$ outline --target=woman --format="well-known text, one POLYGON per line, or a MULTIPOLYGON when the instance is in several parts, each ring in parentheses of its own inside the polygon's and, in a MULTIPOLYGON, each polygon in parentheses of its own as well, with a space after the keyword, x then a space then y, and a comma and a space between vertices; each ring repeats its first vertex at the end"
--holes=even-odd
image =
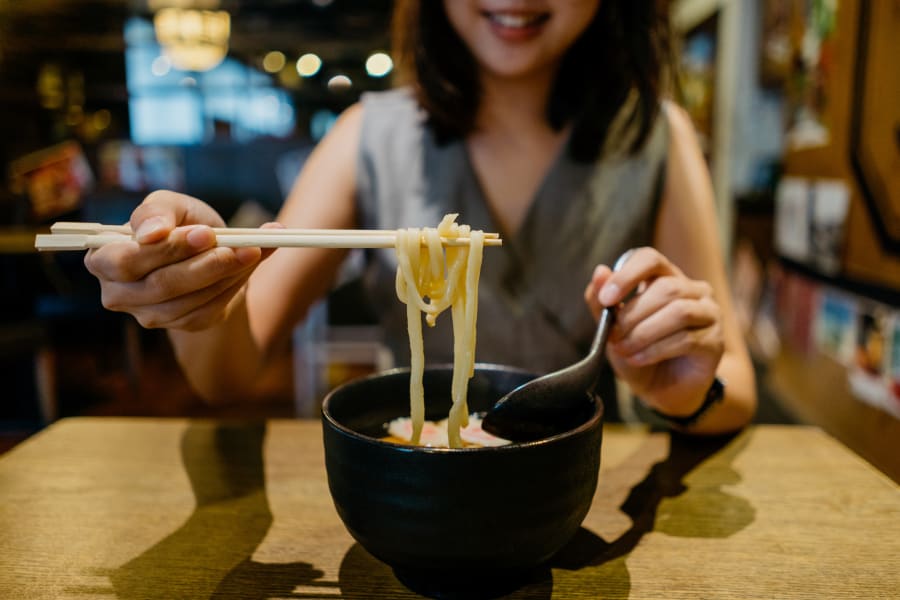
MULTIPOLYGON (((408 70, 409 86, 368 97, 346 111, 311 155, 277 218, 282 226, 314 228, 433 226, 444 213, 460 212, 460 222, 503 235, 504 247, 486 251, 480 293, 477 359, 545 371, 576 361, 587 350, 601 306, 621 305, 607 353, 615 373, 641 401, 679 428, 698 433, 728 432, 747 423, 756 407, 752 368, 734 316, 716 232, 713 197, 707 171, 687 116, 659 96, 667 40, 663 17, 653 0, 423 0, 400 0, 395 11, 395 35, 400 65, 408 70), (640 247, 617 273, 606 267, 630 247, 640 247)), ((139 242, 116 244, 88 252, 85 265, 100 279, 105 307, 132 313, 144 327, 167 327, 179 361, 196 390, 211 400, 241 397, 311 304, 326 292, 345 254, 322 249, 218 249, 210 227, 223 221, 206 203, 164 190, 150 195, 130 218, 139 242)), ((404 310, 394 294, 394 259, 390 250, 370 254, 365 280, 390 342, 402 365, 405 339, 404 310)), ((443 331, 426 332, 426 356, 433 360, 448 357, 452 347, 443 331)))

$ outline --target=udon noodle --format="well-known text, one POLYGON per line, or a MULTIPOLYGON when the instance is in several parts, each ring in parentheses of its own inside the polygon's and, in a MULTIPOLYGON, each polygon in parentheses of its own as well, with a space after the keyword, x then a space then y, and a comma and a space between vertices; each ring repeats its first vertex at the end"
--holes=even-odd
POLYGON ((425 360, 421 313, 425 313, 425 323, 433 327, 439 314, 450 307, 452 319, 454 344, 451 395, 452 403, 447 422, 448 445, 452 448, 462 447, 460 428, 468 425, 467 387, 468 381, 474 373, 478 287, 484 244, 483 232, 455 222, 457 214, 445 215, 437 228, 412 228, 397 230, 395 247, 398 260, 396 289, 399 299, 406 304, 409 340, 411 353, 410 374, 410 414, 412 425, 410 443, 419 444, 425 418, 423 378, 425 360), (469 245, 443 247, 442 238, 469 237, 469 245))

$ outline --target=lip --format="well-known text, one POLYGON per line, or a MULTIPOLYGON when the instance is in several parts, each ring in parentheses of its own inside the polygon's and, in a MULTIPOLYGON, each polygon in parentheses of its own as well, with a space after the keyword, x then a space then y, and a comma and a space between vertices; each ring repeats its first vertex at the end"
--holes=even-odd
POLYGON ((550 13, 529 11, 490 11, 486 10, 481 13, 496 36, 506 41, 527 41, 539 35, 543 30, 550 18, 550 13))

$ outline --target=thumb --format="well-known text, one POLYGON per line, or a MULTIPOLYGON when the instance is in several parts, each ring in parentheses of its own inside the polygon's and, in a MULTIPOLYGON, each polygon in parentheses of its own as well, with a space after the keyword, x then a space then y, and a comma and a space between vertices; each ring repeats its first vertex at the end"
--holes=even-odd
POLYGON ((142 244, 150 244, 164 240, 175 227, 183 225, 200 224, 216 227, 225 225, 222 219, 209 205, 187 195, 165 190, 150 193, 131 215, 130 222, 136 240, 142 244))
POLYGON ((605 283, 612 274, 612 270, 606 265, 598 265, 595 269, 590 280, 585 289, 584 295, 584 299, 595 319, 599 317, 604 306, 599 299, 599 293, 605 283))

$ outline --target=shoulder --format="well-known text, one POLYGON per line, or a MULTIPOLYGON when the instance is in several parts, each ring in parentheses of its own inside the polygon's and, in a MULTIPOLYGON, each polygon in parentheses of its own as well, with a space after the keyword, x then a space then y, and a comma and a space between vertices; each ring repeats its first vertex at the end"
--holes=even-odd
POLYGON ((402 87, 389 90, 363 93, 360 99, 360 103, 368 120, 390 118, 395 118, 405 115, 409 117, 421 118, 422 112, 411 89, 407 87, 402 87))
POLYGON ((359 146, 362 158, 370 157, 375 162, 398 160, 402 162, 409 160, 411 155, 419 152, 426 137, 426 120, 411 89, 403 87, 386 91, 366 93, 362 95, 358 104, 360 108, 360 137, 359 146))
MULTIPOLYGON (((693 122, 686 110, 674 102, 666 100, 662 104, 662 112, 668 133, 667 138, 668 153, 667 158, 670 187, 680 188, 685 187, 691 188, 706 187, 709 182, 709 173, 693 122)), ((712 191, 703 189, 704 193, 712 191)))
POLYGON ((690 151, 692 154, 698 152, 702 155, 696 130, 690 116, 684 108, 669 99, 661 102, 661 115, 667 131, 667 140, 670 151, 676 150, 683 151, 690 151))

